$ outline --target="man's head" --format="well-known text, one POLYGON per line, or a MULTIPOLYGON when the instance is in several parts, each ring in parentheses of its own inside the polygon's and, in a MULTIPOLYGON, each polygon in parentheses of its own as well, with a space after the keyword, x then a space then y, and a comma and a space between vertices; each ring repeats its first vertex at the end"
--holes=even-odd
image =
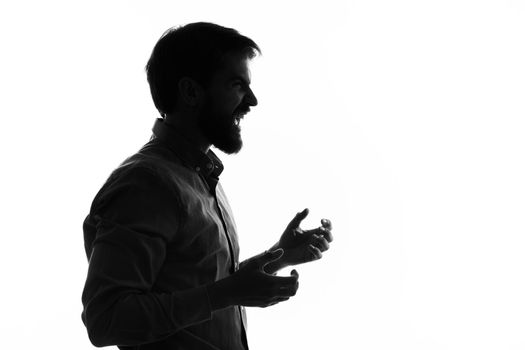
POLYGON ((240 117, 248 111, 250 106, 255 106, 257 101, 249 86, 250 82, 250 74, 247 63, 261 50, 251 39, 239 34, 236 30, 209 23, 200 22, 170 29, 164 33, 155 46, 146 67, 147 76, 154 103, 162 117, 191 110, 201 131, 210 143, 227 153, 236 153, 242 146, 238 124, 240 117))

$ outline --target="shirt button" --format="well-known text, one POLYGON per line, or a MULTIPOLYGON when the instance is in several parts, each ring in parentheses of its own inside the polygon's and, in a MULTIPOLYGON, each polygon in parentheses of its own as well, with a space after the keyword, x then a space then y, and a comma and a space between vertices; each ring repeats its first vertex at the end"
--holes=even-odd
POLYGON ((200 171, 200 167, 197 166, 195 169, 196 171, 200 171))
POLYGON ((209 163, 206 165, 207 169, 212 169, 213 167, 212 163, 209 163))

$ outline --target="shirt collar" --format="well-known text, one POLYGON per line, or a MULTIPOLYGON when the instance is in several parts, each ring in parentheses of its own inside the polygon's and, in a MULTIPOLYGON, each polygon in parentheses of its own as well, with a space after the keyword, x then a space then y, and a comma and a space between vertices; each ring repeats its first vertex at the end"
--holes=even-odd
POLYGON ((206 153, 203 152, 189 142, 185 136, 178 130, 174 127, 165 123, 163 119, 159 118, 155 122, 152 130, 155 137, 165 144, 188 166, 192 168, 207 179, 211 178, 217 180, 224 168, 222 163, 212 150, 210 150, 206 153))

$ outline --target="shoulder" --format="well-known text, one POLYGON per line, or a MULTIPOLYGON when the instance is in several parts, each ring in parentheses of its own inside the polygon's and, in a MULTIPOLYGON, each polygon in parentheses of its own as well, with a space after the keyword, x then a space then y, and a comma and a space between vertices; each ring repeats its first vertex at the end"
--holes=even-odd
POLYGON ((165 158, 157 152, 145 152, 142 150, 128 158, 117 167, 110 175, 93 200, 92 211, 96 210, 115 202, 130 201, 136 203, 136 206, 147 206, 176 205, 178 194, 177 188, 167 175, 166 168, 170 166, 165 158))
POLYGON ((155 141, 151 141, 145 145, 136 153, 124 160, 110 175, 106 183, 123 183, 146 184, 162 186, 173 187, 173 175, 184 171, 184 167, 181 161, 172 154, 167 148, 155 141))

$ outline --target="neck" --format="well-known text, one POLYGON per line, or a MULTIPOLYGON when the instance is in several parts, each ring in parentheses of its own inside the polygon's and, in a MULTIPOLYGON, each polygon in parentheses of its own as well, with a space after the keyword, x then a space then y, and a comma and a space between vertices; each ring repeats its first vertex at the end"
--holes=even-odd
POLYGON ((211 145, 200 129, 195 121, 197 118, 192 116, 190 117, 183 117, 177 114, 169 114, 165 116, 164 121, 166 124, 171 126, 177 129, 180 134, 191 144, 192 144, 204 153, 206 154, 210 149, 211 145))

